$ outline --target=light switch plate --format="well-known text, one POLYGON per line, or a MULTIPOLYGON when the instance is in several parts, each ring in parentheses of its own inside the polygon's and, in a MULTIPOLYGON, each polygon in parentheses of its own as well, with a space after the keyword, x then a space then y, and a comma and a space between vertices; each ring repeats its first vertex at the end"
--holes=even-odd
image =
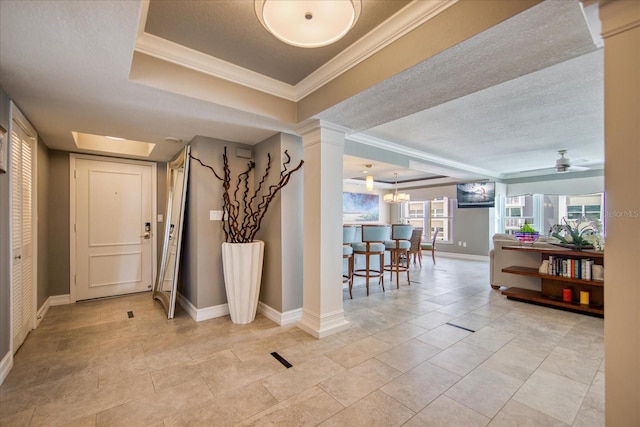
POLYGON ((157 221, 158 223, 162 223, 163 221, 163 214, 158 214, 157 217, 157 221))
POLYGON ((210 210, 210 220, 213 221, 221 221, 223 218, 223 211, 219 210, 210 210))

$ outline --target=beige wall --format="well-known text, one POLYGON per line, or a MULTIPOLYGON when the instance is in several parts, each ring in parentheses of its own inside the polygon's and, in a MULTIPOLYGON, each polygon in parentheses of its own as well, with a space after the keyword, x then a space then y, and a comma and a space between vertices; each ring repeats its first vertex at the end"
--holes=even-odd
POLYGON ((607 426, 640 426, 640 265, 638 261, 640 256, 640 1, 618 1, 601 3, 600 14, 605 45, 605 162, 606 220, 605 295, 606 306, 605 325, 605 413, 607 426))

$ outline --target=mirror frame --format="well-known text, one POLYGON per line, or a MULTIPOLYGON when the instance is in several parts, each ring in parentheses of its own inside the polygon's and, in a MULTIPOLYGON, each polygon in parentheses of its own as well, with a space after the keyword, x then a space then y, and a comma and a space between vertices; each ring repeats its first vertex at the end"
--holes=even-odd
POLYGON ((186 198, 189 176, 189 162, 190 146, 186 146, 174 159, 167 163, 167 181, 165 218, 163 232, 162 254, 159 266, 158 273, 152 295, 153 298, 161 302, 165 309, 168 319, 173 319, 175 312, 176 297, 180 266, 180 262, 186 198), (172 226, 172 222, 175 217, 173 210, 174 204, 174 197, 180 195, 179 214, 178 221, 172 226), (172 259, 169 255, 170 241, 177 238, 175 256, 173 260, 173 269, 171 270, 169 263, 172 259), (182 169, 184 174, 181 188, 174 188, 174 176, 182 169), (163 291, 163 285, 166 279, 165 277, 169 271, 173 271, 171 279, 171 291, 163 291))

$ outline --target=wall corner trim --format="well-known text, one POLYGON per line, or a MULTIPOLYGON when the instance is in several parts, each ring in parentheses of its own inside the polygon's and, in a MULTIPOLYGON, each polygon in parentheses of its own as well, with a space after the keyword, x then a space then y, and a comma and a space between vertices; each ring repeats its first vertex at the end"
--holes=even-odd
POLYGON ((229 311, 228 304, 225 304, 198 309, 186 298, 182 294, 178 293, 178 302, 183 309, 189 314, 191 318, 198 322, 211 319, 228 315, 229 311))
POLYGON ((53 306, 57 306, 62 305, 71 304, 71 299, 70 294, 63 294, 65 295, 60 295, 50 296, 45 304, 47 304, 52 307, 53 306))
POLYGON ((281 326, 293 324, 302 318, 302 308, 292 310, 285 312, 280 312, 267 305, 260 301, 258 304, 258 312, 264 315, 265 317, 281 326))
POLYGON ((40 324, 41 320, 44 318, 47 313, 50 306, 51 297, 49 297, 37 311, 36 316, 36 321, 35 328, 37 328, 40 324))

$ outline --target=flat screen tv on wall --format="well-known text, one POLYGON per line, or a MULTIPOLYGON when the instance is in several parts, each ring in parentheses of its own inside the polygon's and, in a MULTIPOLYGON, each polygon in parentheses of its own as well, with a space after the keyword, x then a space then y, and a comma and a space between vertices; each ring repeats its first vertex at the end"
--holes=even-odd
POLYGON ((495 207, 495 182, 476 182, 474 183, 461 183, 457 184, 457 208, 480 208, 495 207))

